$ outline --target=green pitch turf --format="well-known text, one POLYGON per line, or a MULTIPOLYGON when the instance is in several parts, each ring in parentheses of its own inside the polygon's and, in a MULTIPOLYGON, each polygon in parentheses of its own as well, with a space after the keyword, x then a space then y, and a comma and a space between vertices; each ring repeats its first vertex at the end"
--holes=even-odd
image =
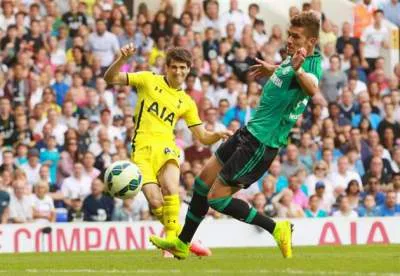
POLYGON ((361 276, 368 275, 400 275, 400 245, 390 246, 354 246, 332 247, 296 247, 294 258, 288 261, 282 258, 277 248, 254 248, 214 249, 212 257, 204 258, 192 257, 183 261, 172 259, 163 259, 160 252, 155 250, 143 251, 63 253, 19 254, 14 255, 8 254, 0 254, 0 274, 9 275, 104 275, 109 274, 124 275, 267 275, 357 275, 361 276))

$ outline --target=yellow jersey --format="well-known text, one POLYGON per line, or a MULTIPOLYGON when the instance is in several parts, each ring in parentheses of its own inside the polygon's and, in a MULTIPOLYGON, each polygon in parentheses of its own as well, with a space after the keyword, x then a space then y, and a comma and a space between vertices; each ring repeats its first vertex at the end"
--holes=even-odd
POLYGON ((152 143, 163 142, 171 143, 175 141, 174 130, 177 121, 180 117, 184 119, 189 128, 198 125, 202 124, 198 114, 197 106, 190 96, 186 94, 184 90, 170 87, 167 82, 165 77, 151 72, 144 71, 136 73, 127 73, 128 81, 129 85, 137 88, 138 101, 136 105, 134 117, 135 123, 135 133, 132 140, 133 146, 139 145, 151 145, 152 143))

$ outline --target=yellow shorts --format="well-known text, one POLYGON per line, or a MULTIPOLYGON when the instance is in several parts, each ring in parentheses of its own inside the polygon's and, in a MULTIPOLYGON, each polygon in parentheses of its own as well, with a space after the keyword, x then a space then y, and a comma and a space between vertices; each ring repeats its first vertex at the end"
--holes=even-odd
POLYGON ((143 185, 150 183, 158 183, 158 174, 161 168, 169 161, 174 161, 179 168, 180 149, 174 144, 159 143, 155 143, 151 145, 135 146, 135 151, 131 155, 131 161, 135 163, 139 168, 142 174, 143 185))

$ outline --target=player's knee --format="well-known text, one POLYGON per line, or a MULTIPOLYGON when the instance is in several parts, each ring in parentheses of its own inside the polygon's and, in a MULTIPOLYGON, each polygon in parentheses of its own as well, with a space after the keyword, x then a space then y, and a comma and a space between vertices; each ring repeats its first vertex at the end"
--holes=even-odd
POLYGON ((178 185, 174 183, 164 183, 166 184, 161 187, 162 194, 165 196, 166 195, 171 195, 178 194, 179 192, 179 185, 178 185))
POLYGON ((153 210, 157 209, 163 206, 163 203, 162 199, 156 198, 149 198, 148 201, 150 209, 153 210))
POLYGON ((231 196, 221 197, 217 197, 211 193, 210 193, 208 197, 208 203, 210 207, 219 212, 223 212, 226 207, 230 202, 232 199, 232 197, 231 196))
POLYGON ((193 188, 196 193, 202 196, 207 196, 209 192, 210 188, 211 185, 205 183, 201 177, 196 177, 195 179, 193 188))

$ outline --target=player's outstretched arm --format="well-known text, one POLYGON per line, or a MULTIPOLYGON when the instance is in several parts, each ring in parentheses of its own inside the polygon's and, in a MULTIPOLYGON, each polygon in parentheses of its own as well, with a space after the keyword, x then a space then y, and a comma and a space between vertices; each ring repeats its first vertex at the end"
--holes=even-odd
POLYGON ((128 83, 128 78, 126 73, 122 73, 121 74, 120 69, 126 62, 135 52, 136 50, 132 42, 120 49, 120 54, 118 57, 110 66, 106 71, 104 75, 104 78, 107 83, 108 84, 127 85, 128 83))
POLYGON ((319 93, 318 79, 312 74, 310 73, 305 72, 301 67, 305 59, 307 51, 303 48, 301 48, 293 55, 292 62, 292 66, 294 70, 296 73, 296 77, 299 84, 303 91, 308 95, 312 97, 318 93, 319 93))
POLYGON ((270 77, 275 71, 278 67, 278 66, 271 64, 257 58, 255 58, 255 59, 258 64, 256 64, 250 67, 249 70, 249 77, 257 78, 264 77, 270 77))
POLYGON ((228 130, 224 131, 212 132, 205 129, 203 125, 198 125, 190 128, 190 129, 192 133, 202 144, 206 145, 210 145, 215 143, 221 139, 225 140, 226 139, 233 134, 232 133, 232 132, 228 130))

